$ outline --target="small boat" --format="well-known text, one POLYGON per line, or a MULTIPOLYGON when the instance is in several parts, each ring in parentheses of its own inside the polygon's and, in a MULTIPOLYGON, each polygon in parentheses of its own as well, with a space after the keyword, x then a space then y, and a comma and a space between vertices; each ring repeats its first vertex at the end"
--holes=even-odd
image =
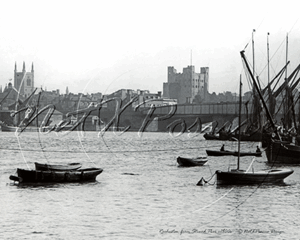
POLYGON ((215 134, 211 133, 206 133, 202 136, 207 140, 221 140, 220 137, 215 134))
POLYGON ((179 157, 178 156, 177 161, 180 166, 185 166, 189 167, 194 166, 203 166, 207 161, 207 157, 205 156, 201 157, 195 158, 187 158, 179 157))
MULTIPOLYGON (((258 142, 260 142, 262 141, 262 132, 260 130, 256 130, 251 133, 241 133, 241 138, 240 136, 241 140, 240 141, 258 142)), ((233 134, 229 140, 233 141, 234 140, 238 138, 238 134, 233 134)))
POLYGON ((221 131, 217 134, 211 133, 206 133, 202 136, 207 140, 217 140, 221 141, 230 140, 232 135, 232 134, 229 133, 225 131, 221 131))
POLYGON ((224 184, 242 185, 247 184, 259 184, 274 183, 278 183, 283 182, 284 178, 285 178, 292 174, 294 171, 290 169, 276 169, 264 170, 252 172, 247 172, 243 170, 233 169, 233 170, 226 172, 220 171, 216 171, 217 179, 217 184, 221 185, 224 184))
MULTIPOLYGON (((273 169, 256 171, 252 170, 252 172, 246 171, 240 169, 240 153, 237 160, 237 168, 226 171, 222 171, 218 170, 215 172, 217 181, 217 184, 221 185, 223 184, 227 185, 236 184, 242 184, 240 185, 249 184, 266 184, 283 182, 284 178, 285 178, 292 174, 294 171, 290 169, 273 169)), ((241 118, 242 86, 242 82, 240 78, 240 80, 239 115, 239 124, 240 126, 241 118)), ((254 78, 251 71, 248 71, 253 81, 253 85, 254 85, 258 93, 261 95, 260 91, 254 78)), ((246 65, 247 69, 250 69, 244 57, 244 53, 242 50, 241 54, 243 59, 246 65)), ((239 129, 238 151, 240 152, 240 135, 241 133, 239 129)), ((262 103, 265 105, 263 98, 261 97, 262 103)))
MULTIPOLYGON (((210 150, 206 150, 207 155, 210 156, 225 156, 227 155, 238 156, 239 151, 232 151, 224 150, 226 151, 210 150)), ((262 152, 240 152, 240 157, 247 156, 251 156, 260 157, 262 156, 262 152)))
POLYGON ((13 175, 10 176, 10 180, 17 181, 20 183, 57 183, 72 182, 76 182, 95 181, 97 176, 98 175, 104 170, 100 168, 89 168, 77 170, 69 171, 50 171, 32 170, 19 169, 19 167, 17 170, 17 176, 13 176, 13 175))
POLYGON ((75 163, 61 164, 43 164, 35 162, 35 169, 37 170, 48 171, 46 170, 55 171, 68 171, 75 170, 79 169, 82 165, 79 163, 75 163))

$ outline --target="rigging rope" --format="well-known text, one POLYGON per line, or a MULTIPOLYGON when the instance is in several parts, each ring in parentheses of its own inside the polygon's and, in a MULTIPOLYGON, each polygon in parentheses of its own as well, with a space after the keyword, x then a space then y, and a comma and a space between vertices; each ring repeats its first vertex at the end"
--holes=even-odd
MULTIPOLYGON (((171 151, 185 150, 200 149, 207 148, 207 146, 202 146, 200 147, 195 147, 185 148, 187 147, 180 148, 176 148, 158 149, 154 149, 136 150, 130 150, 108 151, 90 151, 87 153, 115 153, 134 152, 152 152, 171 151)), ((2 148, 0 147, 1 150, 12 151, 20 150, 22 151, 35 152, 33 151, 39 152, 39 150, 33 149, 7 148, 2 148)), ((73 151, 57 150, 44 150, 44 152, 60 152, 65 153, 63 152, 70 153, 84 153, 81 151, 77 151, 71 150, 73 151)), ((220 147, 220 144, 216 145, 210 145, 210 147, 220 147)), ((243 143, 240 144, 247 144, 247 142, 243 143)), ((232 143, 234 143, 233 141, 232 143)))

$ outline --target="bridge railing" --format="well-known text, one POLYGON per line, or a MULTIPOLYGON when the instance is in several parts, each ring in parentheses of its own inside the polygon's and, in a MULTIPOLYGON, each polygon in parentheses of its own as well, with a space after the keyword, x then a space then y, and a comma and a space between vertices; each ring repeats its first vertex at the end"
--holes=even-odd
MULTIPOLYGON (((214 103, 192 104, 177 104, 176 106, 176 110, 175 114, 180 115, 200 115, 198 114, 205 115, 215 115, 213 114, 222 115, 227 115, 238 114, 239 107, 239 103, 237 102, 225 102, 223 103, 214 103)), ((154 114, 160 115, 164 115, 169 113, 172 107, 173 106, 158 106, 160 107, 156 107, 154 114)), ((247 108, 246 110, 245 104, 243 104, 242 109, 242 114, 246 114, 247 112, 247 108)), ((146 114, 148 112, 149 108, 145 108, 141 109, 141 111, 146 114)), ((248 107, 248 113, 250 111, 252 106, 250 102, 247 107, 248 107)))

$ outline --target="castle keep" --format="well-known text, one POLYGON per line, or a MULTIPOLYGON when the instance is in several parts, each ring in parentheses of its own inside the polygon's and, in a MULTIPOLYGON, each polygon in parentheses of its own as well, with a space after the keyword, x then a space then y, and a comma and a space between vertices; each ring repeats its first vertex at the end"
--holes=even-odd
POLYGON ((177 73, 176 69, 172 66, 168 66, 168 82, 163 84, 163 96, 167 98, 173 99, 177 99, 178 104, 192 103, 197 95, 199 99, 205 100, 208 92, 209 68, 207 67, 200 67, 200 73, 196 73, 194 66, 188 66, 184 68, 182 73, 177 73))

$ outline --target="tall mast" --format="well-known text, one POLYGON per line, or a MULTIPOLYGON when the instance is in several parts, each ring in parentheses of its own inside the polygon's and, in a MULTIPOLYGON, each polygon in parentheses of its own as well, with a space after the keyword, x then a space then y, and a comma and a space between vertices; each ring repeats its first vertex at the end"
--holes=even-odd
MULTIPOLYGON (((191 71, 191 86, 193 86, 193 76, 194 78, 193 73, 192 58, 192 49, 191 52, 191 57, 190 61, 191 67, 190 65, 191 71)), ((189 101, 194 101, 192 100, 194 97, 194 91, 192 90, 191 96, 191 100, 189 101)))
MULTIPOLYGON (((287 33, 286 40, 286 65, 288 61, 288 35, 287 33)), ((285 72, 285 80, 287 80, 287 69, 285 72)))
POLYGON ((268 65, 268 86, 270 82, 270 78, 269 63, 269 31, 267 34, 267 51, 268 65))
MULTIPOLYGON (((269 37, 270 33, 268 31, 267 36, 267 48, 268 68, 268 83, 267 87, 268 95, 268 100, 269 110, 272 117, 274 116, 275 110, 276 101, 274 95, 273 97, 273 93, 271 89, 271 85, 278 75, 270 82, 270 65, 269 48, 269 37)), ((274 89, 276 85, 277 84, 275 84, 274 89)))
MULTIPOLYGON (((287 75, 287 70, 286 68, 285 75, 285 81, 286 87, 285 91, 284 108, 284 123, 283 123, 288 129, 290 126, 290 121, 289 117, 290 117, 288 112, 289 106, 289 89, 287 75)), ((288 35, 287 33, 286 40, 286 64, 288 60, 288 35)))
POLYGON ((241 133, 241 113, 242 97, 242 77, 240 74, 240 82, 239 99, 239 131, 238 148, 238 157, 237 166, 237 170, 239 170, 240 165, 239 161, 240 163, 240 149, 241 133))
MULTIPOLYGON (((241 51, 240 53, 243 60, 246 66, 248 73, 249 71, 250 76, 252 79, 254 86, 256 89, 258 93, 264 108, 266 112, 268 118, 274 130, 275 128, 276 130, 275 124, 273 120, 266 104, 261 93, 254 77, 251 71, 245 56, 244 51, 241 51)), ((278 135, 280 140, 282 140, 281 139, 280 135, 278 135)), ((278 132, 276 131, 275 131, 276 133, 278 132)))
MULTIPOLYGON (((253 91, 252 89, 253 101, 252 113, 251 122, 252 120, 251 125, 258 126, 259 126, 260 122, 258 119, 260 118, 259 113, 260 115, 258 106, 259 104, 257 96, 257 92, 254 86, 252 84, 253 91)), ((255 58, 254 41, 254 37, 255 29, 253 29, 252 34, 252 45, 253 63, 253 69, 252 71, 254 77, 255 75, 255 58)))
POLYGON ((255 29, 253 29, 252 36, 252 47, 253 61, 253 74, 255 77, 255 62, 254 47, 254 37, 255 29))
POLYGON ((190 61, 191 69, 191 84, 193 84, 193 73, 192 60, 192 49, 191 51, 190 61))

